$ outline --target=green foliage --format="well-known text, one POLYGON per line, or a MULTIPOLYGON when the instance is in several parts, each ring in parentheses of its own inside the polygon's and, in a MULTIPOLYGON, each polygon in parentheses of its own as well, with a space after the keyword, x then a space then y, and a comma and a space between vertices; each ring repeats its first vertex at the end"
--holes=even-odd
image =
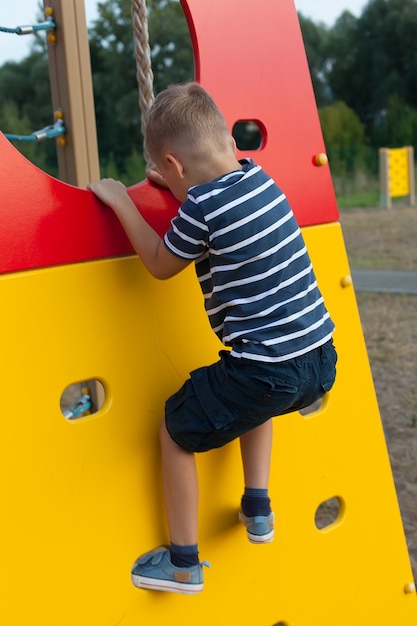
POLYGON ((314 31, 316 43, 310 32, 311 46, 303 30, 318 105, 323 103, 323 83, 335 107, 325 108, 319 112, 338 199, 344 203, 349 195, 356 204, 368 203, 378 192, 378 148, 411 145, 417 150, 417 91, 415 87, 417 72, 417 0, 369 0, 361 15, 357 18, 348 11, 343 12, 329 32, 314 31), (325 57, 320 65, 319 76, 323 82, 317 87, 317 50, 325 57), (356 121, 338 104, 343 101, 348 109, 356 114, 356 121), (362 124, 361 129, 358 124, 359 119, 362 124))
MULTIPOLYGON (((0 130, 5 133, 21 135, 29 135, 35 130, 28 116, 20 113, 17 104, 12 101, 5 101, 0 109, 0 130)), ((22 142, 12 142, 19 151, 28 159, 37 164, 38 167, 56 176, 56 168, 48 162, 44 149, 44 145, 40 143, 22 142)))
POLYGON ((374 125, 373 134, 375 140, 378 145, 386 147, 398 147, 412 145, 417 146, 417 110, 407 105, 397 94, 389 97, 386 110, 382 112, 380 117, 374 125))
POLYGON ((330 35, 327 27, 322 24, 315 24, 311 19, 304 17, 300 12, 299 19, 311 77, 316 98, 319 107, 329 103, 331 96, 328 86, 327 73, 327 49, 330 35))
POLYGON ((356 105, 358 86, 358 75, 352 70, 356 62, 357 46, 357 20, 350 12, 345 11, 340 16, 331 30, 327 47, 327 76, 328 86, 331 91, 333 99, 346 102, 349 106, 359 114, 356 105), (347 92, 350 98, 345 97, 347 92))
POLYGON ((366 143, 364 126, 355 112, 343 102, 339 101, 318 110, 323 129, 326 145, 330 147, 336 146, 344 148, 354 146, 360 146, 366 143))
MULTIPOLYGON (((4 133, 11 132, 15 134, 24 135, 29 134, 32 132, 30 120, 26 116, 20 117, 17 105, 12 101, 4 103, 0 111, 0 128, 4 133)), ((29 159, 33 158, 33 155, 35 146, 29 144, 24 145, 26 146, 22 146, 22 153, 29 159)))
POLYGON ((148 0, 149 18, 148 16, 150 46, 152 51, 152 65, 154 76, 154 90, 157 94, 171 84, 187 82, 194 79, 194 71, 193 54, 190 35, 184 13, 178 0, 148 0))
POLYGON ((333 173, 338 176, 352 175, 357 167, 364 168, 366 165, 366 153, 364 149, 366 145, 366 140, 365 129, 356 113, 343 102, 338 102, 327 106, 319 110, 319 114, 326 146, 332 168, 333 173))
POLYGON ((126 160, 125 169, 125 174, 122 180, 127 186, 135 184, 139 181, 143 180, 146 176, 145 171, 146 166, 145 161, 143 154, 138 152, 137 150, 133 150, 132 152, 126 160))
POLYGON ((146 175, 145 171, 146 165, 143 154, 136 150, 132 150, 131 154, 125 159, 123 171, 120 171, 117 166, 116 161, 112 153, 108 158, 101 163, 101 173, 103 177, 113 178, 121 181, 127 186, 135 184, 144 179, 146 175))
MULTIPOLYGON (((107 0, 99 3, 98 8, 99 16, 90 29, 90 46, 99 150, 103 172, 107 171, 111 159, 121 179, 133 175, 127 171, 131 166, 129 160, 134 153, 142 150, 143 140, 141 129, 141 113, 140 109, 130 0, 107 0)), ((192 79, 193 71, 193 57, 188 27, 178 0, 148 0, 148 25, 155 93, 161 90, 171 83, 182 82, 192 79)))
POLYGON ((374 129, 380 122, 388 108, 390 98, 397 95, 408 107, 417 108, 417 91, 415 87, 415 79, 417 75, 417 0, 370 0, 359 19, 345 13, 341 16, 334 26, 328 50, 331 69, 328 74, 329 84, 335 99, 342 100, 355 111, 366 125, 369 136, 372 138, 374 129))
POLYGON ((130 153, 133 145, 141 146, 143 141, 140 130, 140 112, 138 106, 138 91, 135 66, 130 2, 126 0, 108 0, 98 5, 99 16, 90 30, 90 48, 99 152, 101 160, 103 172, 107 172, 108 162, 113 159, 117 171, 123 171, 125 156, 130 153))
POLYGON ((343 207, 352 206, 367 206, 370 198, 378 200, 378 181, 377 177, 378 157, 378 149, 367 146, 367 140, 364 126, 356 113, 343 102, 340 101, 319 109, 319 114, 328 155, 339 205, 343 207))
MULTIPOLYGON (((19 63, 8 62, 0 68, 0 106, 1 130, 6 133, 19 134, 29 134, 54 122, 50 92, 48 63, 44 52, 36 51, 19 63)), ((15 144, 18 149, 41 168, 56 175, 57 167, 55 141, 46 141, 33 146, 24 145, 20 142, 15 144)))
POLYGON ((372 184, 368 189, 362 190, 358 190, 350 188, 340 190, 336 186, 337 201, 339 209, 345 209, 363 207, 377 207, 380 203, 380 192, 377 179, 373 179, 372 184))

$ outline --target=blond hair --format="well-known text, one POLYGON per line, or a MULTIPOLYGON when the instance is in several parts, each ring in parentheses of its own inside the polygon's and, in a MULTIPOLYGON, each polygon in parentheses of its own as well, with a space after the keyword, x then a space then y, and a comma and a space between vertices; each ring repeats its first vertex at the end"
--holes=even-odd
POLYGON ((192 82, 191 83, 172 85, 165 90, 158 94, 146 118, 146 149, 154 158, 164 150, 177 151, 184 155, 197 158, 216 150, 223 150, 229 145, 230 135, 224 118, 211 96, 198 84, 198 83, 192 82))

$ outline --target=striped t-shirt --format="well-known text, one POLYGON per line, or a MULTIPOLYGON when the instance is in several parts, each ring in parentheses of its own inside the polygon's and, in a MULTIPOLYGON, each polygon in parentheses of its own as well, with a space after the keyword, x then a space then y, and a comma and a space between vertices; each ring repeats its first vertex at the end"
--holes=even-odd
POLYGON ((285 195, 265 172, 250 159, 242 159, 243 169, 234 171, 212 181, 189 189, 187 200, 181 206, 164 238, 168 250, 179 258, 195 260, 197 274, 205 300, 205 307, 211 326, 224 345, 232 347, 232 356, 267 362, 284 361, 305 353, 325 343, 331 338, 334 327, 323 301, 302 235, 285 195))

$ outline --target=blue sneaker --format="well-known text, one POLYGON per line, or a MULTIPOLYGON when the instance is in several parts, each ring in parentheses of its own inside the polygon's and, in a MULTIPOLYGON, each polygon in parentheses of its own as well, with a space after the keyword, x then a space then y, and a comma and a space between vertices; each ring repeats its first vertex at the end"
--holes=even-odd
POLYGON ((262 516, 246 517, 241 510, 239 512, 239 520, 246 528, 249 541, 255 544, 263 544, 273 541, 274 535, 274 513, 272 512, 267 516, 262 516))
POLYGON ((136 587, 151 590, 166 591, 185 594, 194 594, 202 591, 204 587, 202 565, 209 566, 211 565, 205 561, 194 566, 188 567, 176 567, 171 563, 169 550, 165 547, 161 546, 139 557, 134 564, 132 569, 131 576, 132 582, 136 587))

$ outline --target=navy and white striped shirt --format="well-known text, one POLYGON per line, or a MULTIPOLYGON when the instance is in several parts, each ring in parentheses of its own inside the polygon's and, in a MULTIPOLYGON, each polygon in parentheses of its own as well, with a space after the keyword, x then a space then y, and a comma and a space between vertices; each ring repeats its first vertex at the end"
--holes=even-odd
POLYGON ((302 235, 286 197, 269 176, 250 159, 242 159, 243 169, 234 171, 210 182, 190 188, 187 200, 180 208, 164 238, 166 247, 179 258, 195 260, 196 270, 205 299, 205 307, 212 328, 223 343, 232 347, 232 356, 267 362, 281 362, 303 354, 327 342, 332 336, 334 326, 325 307, 302 235))

